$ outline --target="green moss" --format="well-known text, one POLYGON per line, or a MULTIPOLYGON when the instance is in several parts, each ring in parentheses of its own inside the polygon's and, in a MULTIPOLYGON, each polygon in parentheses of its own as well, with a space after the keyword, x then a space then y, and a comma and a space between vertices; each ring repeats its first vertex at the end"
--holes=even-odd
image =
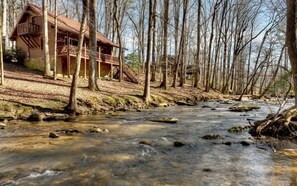
POLYGON ((25 65, 30 68, 33 69, 40 70, 42 71, 44 67, 43 63, 41 58, 31 58, 30 60, 26 61, 25 60, 25 65))
POLYGON ((126 104, 126 103, 125 99, 121 98, 116 98, 116 101, 117 105, 122 105, 122 106, 126 104))
POLYGON ((110 96, 108 97, 103 99, 103 102, 111 106, 116 105, 116 99, 110 96))
POLYGON ((162 97, 161 97, 158 95, 151 95, 152 101, 157 102, 159 103, 163 101, 162 97))
POLYGON ((135 97, 133 96, 127 96, 126 98, 125 96, 125 100, 126 104, 131 105, 135 104, 137 102, 135 97))

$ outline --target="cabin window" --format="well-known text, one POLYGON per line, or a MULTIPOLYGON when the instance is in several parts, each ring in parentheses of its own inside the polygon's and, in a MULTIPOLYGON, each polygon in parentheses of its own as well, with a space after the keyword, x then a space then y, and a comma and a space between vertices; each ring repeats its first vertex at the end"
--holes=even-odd
POLYGON ((41 25, 41 16, 36 16, 32 17, 32 23, 37 25, 41 25))
MULTIPOLYGON (((78 46, 78 40, 71 38, 69 39, 70 43, 69 44, 73 46, 78 46)), ((67 44, 68 39, 66 37, 64 40, 64 44, 67 45, 68 43, 67 44)))
POLYGON ((36 17, 32 17, 32 22, 33 24, 37 24, 36 17))
POLYGON ((111 50, 110 47, 102 46, 101 52, 104 54, 111 54, 111 50))
POLYGON ((78 40, 70 38, 70 45, 77 46, 78 46, 78 40))

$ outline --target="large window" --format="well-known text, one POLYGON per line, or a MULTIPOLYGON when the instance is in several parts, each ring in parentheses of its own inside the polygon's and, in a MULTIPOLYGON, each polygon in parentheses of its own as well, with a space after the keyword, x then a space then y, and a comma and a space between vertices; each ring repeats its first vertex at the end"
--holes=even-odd
MULTIPOLYGON (((73 46, 78 46, 78 40, 76 39, 70 38, 69 42, 70 40, 69 44, 73 46)), ((64 39, 64 44, 67 45, 68 43, 67 42, 67 38, 64 39)))

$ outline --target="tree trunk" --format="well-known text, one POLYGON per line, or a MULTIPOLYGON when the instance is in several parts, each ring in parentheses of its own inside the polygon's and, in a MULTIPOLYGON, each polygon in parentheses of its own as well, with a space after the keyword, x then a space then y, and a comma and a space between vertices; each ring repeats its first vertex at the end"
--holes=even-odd
POLYGON ((201 11, 202 7, 201 0, 198 0, 198 15, 197 20, 198 18, 197 27, 197 47, 196 58, 196 62, 195 67, 196 65, 195 72, 194 87, 197 88, 198 86, 199 81, 200 65, 200 49, 201 43, 200 45, 201 39, 201 11))
POLYGON ((289 56, 291 62, 293 79, 294 83, 295 99, 295 106, 297 106, 297 49, 296 42, 297 44, 296 31, 296 4, 297 4, 296 0, 287 0, 287 26, 286 39, 288 48, 288 52, 289 56))
MULTIPOLYGON (((153 9, 153 28, 152 33, 153 31, 153 36, 152 53, 152 74, 151 81, 154 82, 156 81, 156 58, 155 54, 156 42, 156 18, 157 14, 156 10, 157 4, 157 0, 152 1, 154 2, 153 9)), ((165 7, 167 9, 169 9, 169 7, 165 7)), ((169 6, 169 4, 167 5, 169 6)))
MULTIPOLYGON (((96 86, 96 78, 97 50, 97 40, 96 36, 97 28, 97 13, 96 15, 97 7, 97 0, 89 0, 89 7, 88 5, 89 11, 89 15, 90 17, 88 22, 90 38, 89 42, 89 46, 90 50, 89 55, 90 59, 89 60, 89 70, 88 87, 90 90, 95 91, 97 87, 96 86)), ((87 17, 86 14, 85 17, 87 17)))
POLYGON ((5 51, 7 44, 7 0, 2 0, 3 7, 2 11, 3 13, 2 20, 3 26, 2 24, 3 29, 2 27, 3 33, 2 31, 3 41, 2 39, 3 47, 3 51, 5 51))
POLYGON ((147 56, 146 63, 146 70, 145 83, 144 92, 143 96, 146 103, 148 103, 150 100, 150 61, 151 43, 151 39, 152 21, 152 1, 150 0, 149 3, 149 20, 148 24, 147 47, 147 53, 146 58, 147 56))
POLYGON ((162 88, 167 89, 168 77, 168 61, 167 50, 168 34, 168 30, 169 12, 169 0, 164 0, 164 9, 165 7, 164 16, 164 29, 163 46, 163 66, 163 78, 162 82, 160 86, 162 88))
POLYGON ((54 10, 55 8, 55 12, 54 23, 55 27, 54 40, 54 62, 53 77, 55 81, 57 78, 57 30, 58 32, 57 23, 57 0, 55 0, 55 5, 53 6, 55 6, 54 10))
POLYGON ((49 77, 51 76, 50 61, 49 53, 48 36, 48 22, 47 5, 47 0, 43 0, 43 11, 44 31, 43 33, 44 41, 43 45, 44 43, 43 51, 44 49, 44 75, 45 77, 49 77))
POLYGON ((121 29, 121 25, 119 21, 119 18, 117 12, 118 7, 117 4, 118 1, 116 0, 114 0, 114 18, 116 23, 116 27, 117 33, 119 44, 119 81, 122 82, 123 80, 123 61, 122 46, 121 29))
POLYGON ((0 11, 1 9, 0 14, 0 60, 1 76, 1 80, 0 85, 4 85, 4 69, 3 54, 3 43, 2 39, 3 25, 3 2, 0 2, 0 11))
POLYGON ((218 7, 222 0, 219 3, 218 0, 214 6, 213 15, 212 14, 211 30, 209 42, 209 46, 208 49, 209 47, 208 55, 206 74, 206 79, 205 92, 208 92, 209 91, 211 72, 210 73, 211 63, 211 58, 212 46, 212 42, 214 35, 214 24, 216 17, 216 15, 218 7))
POLYGON ((77 110, 77 105, 76 94, 78 83, 79 74, 80 70, 81 60, 82 51, 84 38, 84 34, 86 29, 87 16, 87 12, 88 0, 84 0, 83 3, 83 11, 81 24, 80 28, 78 46, 76 58, 76 62, 75 71, 73 75, 72 83, 70 91, 69 102, 67 106, 66 105, 66 110, 70 112, 76 112, 77 110))

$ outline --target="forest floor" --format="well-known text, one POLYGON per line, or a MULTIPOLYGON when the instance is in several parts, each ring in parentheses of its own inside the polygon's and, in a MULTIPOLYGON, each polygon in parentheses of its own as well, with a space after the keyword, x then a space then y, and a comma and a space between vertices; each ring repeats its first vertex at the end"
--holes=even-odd
MULTIPOLYGON (((122 111, 134 109, 139 110, 153 107, 177 105, 191 105, 203 100, 222 100, 232 98, 228 95, 223 95, 215 91, 211 91, 207 93, 201 88, 193 88, 187 84, 183 87, 173 88, 171 87, 167 90, 158 88, 160 82, 151 82, 151 89, 152 101, 147 105, 142 98, 144 83, 136 84, 125 81, 121 83, 116 80, 99 80, 100 91, 91 91, 87 89, 88 80, 80 77, 77 91, 78 105, 78 109, 81 114, 90 114, 107 111, 122 111)), ((13 63, 5 63, 4 67, 5 71, 5 85, 0 87, 0 120, 9 119, 26 119, 34 112, 44 112, 54 113, 52 112, 62 113, 68 101, 71 83, 71 79, 61 77, 56 80, 48 79, 44 78, 42 72, 30 69, 21 65, 13 63)))

